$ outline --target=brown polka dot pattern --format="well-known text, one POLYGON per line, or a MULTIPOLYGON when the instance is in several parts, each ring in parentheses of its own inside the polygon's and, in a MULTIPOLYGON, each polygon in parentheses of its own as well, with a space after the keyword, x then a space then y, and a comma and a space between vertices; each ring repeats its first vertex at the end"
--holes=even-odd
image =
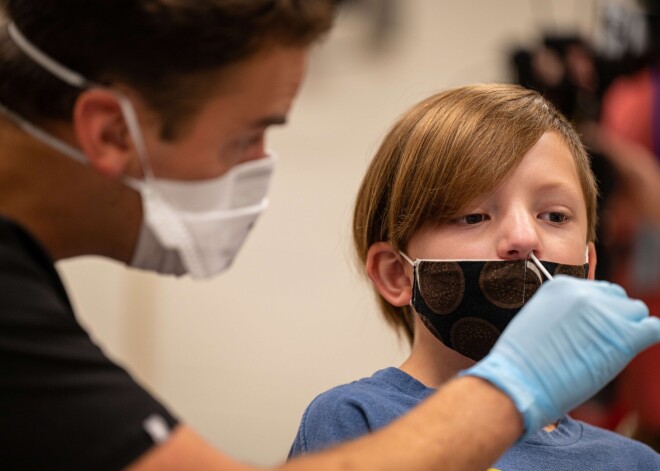
POLYGON ((450 346, 450 341, 448 338, 444 338, 435 326, 427 316, 421 315, 420 317, 423 323, 433 335, 446 345, 450 346))
POLYGON ((586 278, 585 273, 585 267, 578 265, 579 266, 571 265, 558 265, 555 270, 554 275, 566 275, 578 278, 582 278, 582 279, 586 278))
POLYGON ((542 281, 535 272, 527 269, 524 261, 517 263, 495 261, 486 263, 481 271, 479 281, 481 290, 486 298, 495 305, 502 308, 512 309, 521 307, 536 291, 540 286, 542 281))
POLYGON ((480 360, 488 354, 499 337, 501 333, 497 328, 490 323, 482 319, 471 317, 465 317, 455 322, 452 327, 450 333, 452 348, 463 355, 476 361, 480 360))
MULTIPOLYGON (((444 344, 465 356, 478 361, 488 354, 501 332, 537 290, 546 278, 531 260, 505 261, 471 261, 459 262, 437 261, 419 261, 416 266, 414 291, 412 301, 413 306, 430 332, 444 344)), ((588 265, 571 266, 545 261, 544 266, 551 273, 568 275, 584 279, 588 265)))
POLYGON ((458 263, 439 263, 427 262, 421 261, 417 267, 420 284, 419 289, 425 303, 435 314, 442 315, 450 313, 457 308, 463 299, 465 288, 465 281, 463 271, 458 263))

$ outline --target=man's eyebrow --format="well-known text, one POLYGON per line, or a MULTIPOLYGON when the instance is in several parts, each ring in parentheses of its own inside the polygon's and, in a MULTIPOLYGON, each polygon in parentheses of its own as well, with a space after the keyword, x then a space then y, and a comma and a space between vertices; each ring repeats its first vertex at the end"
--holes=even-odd
POLYGON ((274 115, 272 116, 268 116, 261 118, 253 123, 251 126, 253 128, 264 128, 273 125, 282 125, 286 124, 287 120, 286 116, 282 115, 274 115))

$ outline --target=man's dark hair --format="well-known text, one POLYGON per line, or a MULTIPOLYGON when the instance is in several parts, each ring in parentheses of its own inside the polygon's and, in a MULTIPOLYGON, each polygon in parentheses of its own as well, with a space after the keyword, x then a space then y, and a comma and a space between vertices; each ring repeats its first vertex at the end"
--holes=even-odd
MULTIPOLYGON (((212 76, 226 67, 244 60, 269 47, 280 46, 306 47, 331 28, 336 1, 330 0, 0 0, 1 11, 33 44, 60 63, 94 81, 107 84, 122 82, 137 90, 151 107, 159 113, 163 123, 162 136, 171 139, 180 122, 194 112, 211 91, 212 76)), ((19 50, 2 26, 0 36, 0 103, 30 120, 70 120, 73 107, 80 90, 65 84, 36 64, 19 50)))

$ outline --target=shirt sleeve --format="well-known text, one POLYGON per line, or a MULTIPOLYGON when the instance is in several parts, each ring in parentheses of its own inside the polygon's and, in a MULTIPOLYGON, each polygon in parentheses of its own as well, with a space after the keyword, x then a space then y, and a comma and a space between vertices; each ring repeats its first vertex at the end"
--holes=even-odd
POLYGON ((95 470, 109 470, 124 468, 166 437, 177 422, 164 406, 143 388, 122 368, 108 358, 77 321, 54 269, 26 252, 0 244, 0 460, 2 469, 95 470))

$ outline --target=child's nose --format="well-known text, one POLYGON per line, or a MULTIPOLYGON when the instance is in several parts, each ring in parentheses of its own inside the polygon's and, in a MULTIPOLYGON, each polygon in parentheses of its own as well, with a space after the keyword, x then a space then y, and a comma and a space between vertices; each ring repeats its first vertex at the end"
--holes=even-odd
POLYGON ((529 253, 533 251, 538 253, 540 246, 540 241, 534 217, 526 212, 520 211, 509 215, 501 224, 497 245, 498 257, 502 259, 523 259, 528 257, 529 253))

